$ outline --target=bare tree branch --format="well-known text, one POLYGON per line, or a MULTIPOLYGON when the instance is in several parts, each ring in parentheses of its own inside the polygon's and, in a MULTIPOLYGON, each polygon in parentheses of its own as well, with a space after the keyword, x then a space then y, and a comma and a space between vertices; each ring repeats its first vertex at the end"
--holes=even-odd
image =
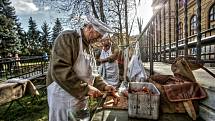
POLYGON ((101 21, 106 22, 106 20, 103 7, 103 0, 99 0, 99 9, 100 13, 101 21))
POLYGON ((99 17, 96 10, 94 0, 91 0, 91 5, 93 12, 94 16, 98 19, 99 19, 99 17))

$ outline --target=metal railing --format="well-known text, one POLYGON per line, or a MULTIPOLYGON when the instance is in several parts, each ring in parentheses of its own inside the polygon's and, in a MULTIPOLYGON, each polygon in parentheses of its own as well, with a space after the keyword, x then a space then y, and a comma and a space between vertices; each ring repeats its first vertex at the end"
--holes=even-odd
POLYGON ((6 58, 0 59, 0 79, 3 80, 9 79, 12 78, 31 78, 35 76, 45 75, 44 74, 46 73, 48 66, 48 59, 41 56, 31 56, 27 57, 23 57, 19 59, 11 58, 6 58))
MULTIPOLYGON (((179 40, 179 14, 177 8, 178 7, 174 8, 176 14, 172 15, 165 11, 170 11, 169 8, 166 10, 165 5, 161 6, 161 8, 154 13, 154 14, 140 35, 138 39, 139 42, 140 40, 140 49, 142 56, 143 61, 148 62, 150 62, 150 69, 152 73, 153 71, 153 62, 167 62, 171 63, 176 58, 181 56, 194 57, 198 63, 199 62, 209 63, 210 66, 215 66, 215 28, 207 29, 203 31, 199 31, 201 30, 201 11, 199 11, 201 3, 199 1, 195 3, 198 5, 197 10, 197 26, 196 31, 194 35, 189 35, 189 32, 184 30, 187 30, 191 28, 187 27, 183 28, 184 35, 188 35, 183 38, 184 39, 179 40), (174 17, 171 16, 176 16, 174 17)), ((186 16, 188 11, 184 11, 184 16, 186 16)), ((169 1, 167 1, 163 4, 170 4, 169 1)), ((177 0, 176 2, 176 6, 178 6, 177 0)), ((184 24, 185 22, 187 23, 188 22, 184 20, 184 24)))

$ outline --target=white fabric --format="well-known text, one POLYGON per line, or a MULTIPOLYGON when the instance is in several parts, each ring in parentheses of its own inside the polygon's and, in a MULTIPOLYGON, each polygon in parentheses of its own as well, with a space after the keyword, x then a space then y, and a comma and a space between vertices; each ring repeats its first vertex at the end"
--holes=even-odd
POLYGON ((93 56, 90 66, 91 64, 92 70, 92 75, 95 77, 99 76, 98 67, 96 64, 96 61, 94 53, 93 54, 93 51, 91 55, 93 56))
POLYGON ((80 79, 85 81, 86 82, 93 81, 88 84, 92 85, 93 83, 94 77, 92 75, 92 70, 91 65, 92 67, 91 63, 92 65, 93 56, 89 54, 87 54, 85 50, 83 52, 83 48, 82 41, 81 32, 79 32, 80 36, 79 41, 80 48, 79 50, 79 54, 77 59, 73 67, 73 68, 77 75, 80 79))
POLYGON ((28 81, 30 81, 28 79, 24 79, 16 78, 11 78, 13 79, 9 79, 4 82, 11 83, 18 83, 23 84, 27 82, 28 81))
POLYGON ((93 15, 88 15, 86 20, 85 23, 91 24, 95 30, 103 35, 106 33, 114 33, 111 27, 110 27, 106 24, 104 22, 100 21, 92 16, 93 15))
MULTIPOLYGON (((49 121, 74 121, 79 119, 76 116, 81 114, 76 114, 74 113, 81 111, 79 110, 83 110, 87 111, 87 98, 82 100, 79 100, 72 96, 62 88, 54 81, 54 82, 47 87, 48 96, 49 114, 49 121), (71 119, 69 120, 69 117, 75 117, 77 118, 71 119), (71 115, 72 112, 72 116, 68 116, 71 115)), ((81 121, 88 121, 89 119, 89 114, 84 116, 87 117, 81 121)))
MULTIPOLYGON (((100 74, 107 83, 113 86, 117 86, 117 85, 119 81, 119 72, 118 65, 116 61, 115 61, 111 63, 108 62, 104 63, 103 62, 100 66, 100 69, 99 70, 100 74)), ((110 56, 111 54, 112 56, 111 48, 110 46, 110 49, 108 51, 104 51, 103 48, 100 55, 100 59, 104 59, 110 56)))
POLYGON ((146 80, 147 79, 147 75, 143 66, 142 62, 140 58, 139 45, 139 43, 137 42, 135 47, 135 51, 129 63, 128 64, 127 77, 128 75, 129 81, 131 81, 142 82, 146 80))
POLYGON ((130 62, 129 62, 128 66, 128 70, 127 75, 130 81, 142 82, 146 80, 147 78, 147 76, 144 68, 142 64, 142 62, 137 55, 133 55, 130 62))
POLYGON ((105 33, 102 38, 101 41, 103 41, 103 40, 108 38, 109 39, 110 34, 109 33, 105 33))
MULTIPOLYGON (((49 121, 89 121, 89 110, 87 109, 88 105, 87 101, 87 97, 84 97, 86 98, 80 100, 74 97, 67 92, 54 81, 54 82, 47 87, 48 96, 49 114, 49 121)), ((82 39, 80 36, 79 42, 80 45, 79 54, 75 64, 74 65, 74 70, 78 76, 79 77, 89 84, 92 85, 93 85, 94 80, 92 74, 92 70, 90 65, 90 61, 92 60, 91 56, 84 52, 83 49, 82 43, 82 39)))
POLYGON ((135 45, 135 53, 134 54, 141 58, 140 56, 141 56, 139 48, 139 41, 137 41, 135 45))

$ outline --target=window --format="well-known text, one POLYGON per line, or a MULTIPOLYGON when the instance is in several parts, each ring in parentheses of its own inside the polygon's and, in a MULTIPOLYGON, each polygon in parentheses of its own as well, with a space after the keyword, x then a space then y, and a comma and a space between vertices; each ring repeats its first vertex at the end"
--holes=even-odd
POLYGON ((215 28, 215 4, 210 8, 209 13, 209 28, 215 28))
POLYGON ((181 21, 179 24, 179 32, 178 30, 179 34, 178 37, 179 35, 179 40, 183 39, 183 23, 181 21))
POLYGON ((197 23, 196 22, 197 18, 196 15, 194 15, 191 17, 190 26, 190 35, 192 35, 196 34, 196 29, 197 23))
POLYGON ((197 53, 197 48, 196 47, 191 49, 191 53, 192 55, 196 55, 197 53))

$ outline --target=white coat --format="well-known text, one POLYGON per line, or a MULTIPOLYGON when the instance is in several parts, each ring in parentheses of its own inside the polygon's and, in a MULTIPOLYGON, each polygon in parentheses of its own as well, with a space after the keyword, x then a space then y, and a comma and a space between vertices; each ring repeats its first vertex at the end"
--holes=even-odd
MULTIPOLYGON (((88 121, 90 118, 90 116, 87 103, 88 104, 87 99, 88 97, 82 98, 84 99, 78 99, 74 97, 67 92, 54 81, 54 82, 50 84, 47 88, 48 95, 49 115, 49 121, 88 121)), ((79 42, 80 47, 79 51, 79 54, 75 64, 74 64, 73 68, 79 78, 86 82, 90 85, 93 85, 93 81, 92 70, 90 64, 91 59, 92 61, 92 56, 83 51, 82 40, 82 39, 80 35, 79 42)), ((78 33, 81 35, 80 32, 78 33)))
MULTIPOLYGON (((111 63, 109 62, 102 63, 100 66, 99 71, 100 74, 107 83, 113 86, 118 86, 119 80, 119 70, 118 65, 116 61, 112 62, 111 63)), ((109 50, 105 51, 102 49, 100 56, 100 59, 104 59, 110 56, 111 54, 112 56, 111 48, 110 46, 109 50)))

